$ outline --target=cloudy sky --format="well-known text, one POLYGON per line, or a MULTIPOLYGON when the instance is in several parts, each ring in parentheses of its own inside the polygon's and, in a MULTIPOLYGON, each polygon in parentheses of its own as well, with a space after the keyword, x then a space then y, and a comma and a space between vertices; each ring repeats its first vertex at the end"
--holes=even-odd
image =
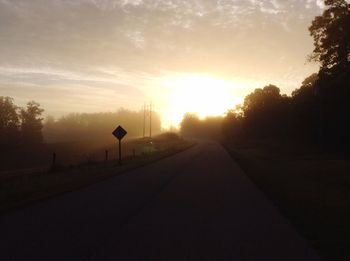
POLYGON ((306 57, 313 50, 312 41, 307 29, 314 17, 322 12, 323 1, 319 0, 131 0, 0 0, 0 95, 14 97, 16 103, 22 105, 29 100, 35 100, 41 103, 47 114, 58 116, 71 112, 115 111, 120 107, 139 110, 144 102, 152 101, 161 115, 165 126, 179 121, 179 115, 188 110, 204 114, 218 114, 239 102, 253 89, 272 83, 278 85, 284 93, 290 94, 305 77, 317 70, 318 65, 306 63, 306 57), (218 108, 205 111, 206 103, 209 107, 218 108), (199 100, 192 104, 189 100, 199 100))

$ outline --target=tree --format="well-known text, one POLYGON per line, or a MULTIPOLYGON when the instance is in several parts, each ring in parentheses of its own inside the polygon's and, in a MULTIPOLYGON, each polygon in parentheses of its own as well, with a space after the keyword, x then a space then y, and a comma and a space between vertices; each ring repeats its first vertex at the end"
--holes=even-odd
POLYGON ((312 23, 309 29, 311 35, 314 39, 314 50, 309 59, 320 62, 321 66, 315 86, 317 97, 319 143, 324 147, 331 147, 337 150, 349 150, 350 138, 348 134, 350 130, 350 123, 348 119, 350 112, 350 108, 348 100, 350 93, 350 4, 344 0, 325 0, 326 8, 322 15, 315 18, 312 23))
POLYGON ((326 9, 321 16, 317 16, 313 21, 309 29, 311 35, 314 39, 314 45, 315 47, 310 57, 310 60, 321 62, 321 67, 320 72, 328 75, 336 73, 342 73, 349 68, 350 50, 350 5, 344 0, 325 0, 326 9))
POLYGON ((244 120, 243 123, 245 134, 257 137, 257 136, 264 137, 276 135, 284 135, 287 128, 286 126, 289 125, 288 119, 289 113, 290 97, 280 94, 280 89, 273 85, 268 85, 262 89, 260 88, 256 89, 250 94, 245 97, 244 103, 242 108, 244 120))
POLYGON ((54 117, 50 115, 48 116, 47 116, 44 122, 42 132, 43 132, 43 136, 45 141, 46 142, 50 141, 55 136, 55 132, 56 122, 54 117))
POLYGON ((242 127, 243 117, 241 110, 241 106, 237 104, 236 109, 230 110, 227 112, 222 125, 222 129, 224 136, 225 137, 232 140, 237 140, 241 139, 243 134, 244 134, 242 127))
POLYGON ((269 85, 262 88, 264 89, 259 88, 255 89, 254 92, 251 93, 245 97, 244 103, 242 108, 243 112, 246 117, 255 117, 253 116, 258 115, 261 113, 266 113, 264 112, 273 108, 276 104, 280 102, 282 96, 280 94, 280 89, 277 87, 273 85, 269 85))
POLYGON ((295 98, 304 97, 307 99, 314 98, 317 94, 316 84, 319 78, 317 73, 314 73, 304 79, 300 88, 296 89, 292 92, 292 97, 295 98))
POLYGON ((180 126, 181 134, 187 136, 194 137, 198 136, 200 123, 200 120, 197 114, 191 113, 186 113, 183 117, 182 122, 181 120, 180 126))
POLYGON ((292 108, 294 120, 294 134, 300 138, 303 138, 313 143, 315 143, 319 137, 319 102, 317 98, 318 90, 316 87, 318 80, 318 74, 314 73, 307 77, 302 83, 301 87, 297 89, 292 92, 292 108))
POLYGON ((186 113, 183 118, 180 124, 180 130, 182 135, 189 137, 201 138, 210 139, 219 139, 221 136, 223 128, 223 117, 219 116, 209 116, 203 119, 200 119, 197 114, 191 113, 186 113))
POLYGON ((43 127, 42 120, 41 116, 44 110, 40 108, 40 104, 34 101, 30 101, 27 104, 26 110, 22 108, 20 112, 21 118, 21 129, 23 141, 25 144, 34 145, 38 145, 42 144, 43 140, 42 132, 41 131, 43 127))
POLYGON ((13 99, 9 97, 2 97, 1 95, 0 100, 0 143, 1 147, 5 147, 8 148, 9 146, 12 147, 18 143, 19 139, 19 118, 17 113, 18 107, 13 103, 13 99))
MULTIPOLYGON (((44 124, 43 133, 45 141, 49 143, 54 142, 88 141, 95 140, 99 140, 102 142, 114 142, 115 138, 111 135, 111 131, 118 125, 122 125, 128 132, 127 138, 143 137, 143 121, 144 111, 132 111, 124 109, 121 109, 115 112, 91 113, 72 113, 55 120, 49 117, 44 124)), ((159 114, 153 111, 152 116, 152 132, 155 136, 161 132, 161 122, 159 114)), ((149 118, 146 122, 146 130, 149 130, 149 118)))

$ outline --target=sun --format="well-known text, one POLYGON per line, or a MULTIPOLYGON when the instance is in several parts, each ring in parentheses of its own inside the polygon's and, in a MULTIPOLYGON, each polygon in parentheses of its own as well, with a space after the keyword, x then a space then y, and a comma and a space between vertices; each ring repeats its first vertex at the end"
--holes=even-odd
POLYGON ((233 94, 237 86, 231 82, 204 75, 184 75, 179 77, 168 79, 167 85, 170 89, 170 102, 169 107, 171 115, 171 121, 173 125, 178 126, 182 119, 184 114, 188 112, 197 114, 200 118, 204 118, 208 116, 216 116, 223 115, 231 108, 235 108, 233 107, 241 101, 233 94))

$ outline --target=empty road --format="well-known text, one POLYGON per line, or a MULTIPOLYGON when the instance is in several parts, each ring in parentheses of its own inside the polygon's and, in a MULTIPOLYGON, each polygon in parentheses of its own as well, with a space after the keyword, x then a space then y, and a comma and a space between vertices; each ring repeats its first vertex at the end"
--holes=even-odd
POLYGON ((62 261, 75 260, 195 260, 228 260, 309 261, 320 260, 304 239, 299 236, 288 222, 250 181, 222 147, 214 142, 200 142, 199 144, 186 151, 152 164, 71 193, 37 203, 31 206, 0 217, 0 260, 58 260, 62 261))

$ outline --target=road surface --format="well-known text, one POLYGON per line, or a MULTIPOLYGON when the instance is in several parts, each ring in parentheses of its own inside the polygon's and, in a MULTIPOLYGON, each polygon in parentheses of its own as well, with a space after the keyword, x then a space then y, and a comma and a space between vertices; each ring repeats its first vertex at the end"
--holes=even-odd
POLYGON ((78 191, 37 203, 29 207, 0 217, 0 260, 58 260, 62 261, 75 260, 179 260, 228 260, 309 261, 320 260, 304 239, 302 239, 264 196, 248 179, 223 148, 215 142, 200 142, 199 144, 186 151, 155 163, 107 180, 78 191))

